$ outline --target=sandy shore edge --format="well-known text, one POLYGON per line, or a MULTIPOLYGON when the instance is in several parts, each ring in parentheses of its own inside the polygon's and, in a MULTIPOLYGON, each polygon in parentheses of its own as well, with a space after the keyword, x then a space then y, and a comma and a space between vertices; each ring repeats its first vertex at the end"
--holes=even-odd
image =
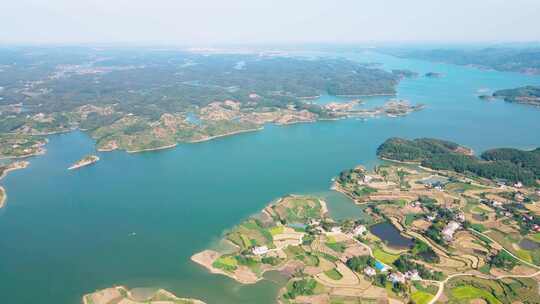
POLYGON ((214 274, 219 274, 224 275, 242 284, 254 284, 263 279, 262 277, 257 277, 250 272, 244 272, 241 269, 234 272, 242 272, 240 275, 233 273, 228 273, 220 269, 215 268, 212 264, 222 255, 218 252, 213 250, 208 250, 208 249, 195 254, 191 258, 192 261, 200 265, 205 268, 210 272, 214 274))
POLYGON ((6 189, 1 186, 0 187, 0 209, 3 208, 7 200, 7 195, 5 190, 6 189))
POLYGON ((138 300, 137 298, 127 286, 113 286, 105 289, 97 290, 94 292, 86 294, 82 296, 82 304, 105 304, 116 303, 117 299, 121 297, 123 298, 121 302, 127 301, 134 304, 143 303, 164 303, 166 304, 181 301, 189 302, 195 304, 207 304, 201 300, 190 298, 181 298, 169 291, 160 288, 156 290, 150 298, 157 296, 164 296, 171 300, 154 300, 144 299, 138 300))

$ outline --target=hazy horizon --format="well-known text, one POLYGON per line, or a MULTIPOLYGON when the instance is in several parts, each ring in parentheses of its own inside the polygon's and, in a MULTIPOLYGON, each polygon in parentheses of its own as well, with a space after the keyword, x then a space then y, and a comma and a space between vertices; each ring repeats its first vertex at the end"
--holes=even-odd
POLYGON ((338 2, 301 0, 290 2, 281 0, 271 1, 261 1, 235 0, 216 3, 210 0, 188 1, 161 0, 149 2, 120 0, 85 0, 79 1, 57 0, 22 0, 8 2, 0 13, 1 43, 73 44, 146 44, 193 45, 325 43, 347 44, 394 43, 470 43, 533 42, 540 41, 540 19, 536 17, 540 9, 540 0, 518 0, 511 3, 503 0, 479 1, 456 0, 451 2, 414 0, 405 2, 388 0, 373 2, 345 0, 338 2))

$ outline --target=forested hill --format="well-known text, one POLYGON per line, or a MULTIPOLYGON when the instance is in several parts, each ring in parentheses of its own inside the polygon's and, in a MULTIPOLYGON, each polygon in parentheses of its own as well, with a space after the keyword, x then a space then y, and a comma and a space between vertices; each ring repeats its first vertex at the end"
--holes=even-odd
POLYGON ((390 138, 381 145, 377 150, 377 155, 382 158, 401 161, 407 161, 420 162, 423 166, 437 170, 450 170, 462 173, 469 172, 485 178, 494 179, 505 179, 512 182, 521 182, 527 185, 535 185, 537 180, 540 179, 540 148, 530 151, 526 151, 510 148, 502 148, 489 150, 481 154, 480 158, 474 156, 469 149, 452 142, 437 139, 425 138, 410 140, 399 138, 390 138))
POLYGON ((98 149, 105 151, 121 149, 133 152, 174 146, 180 142, 196 142, 230 134, 255 130, 270 122, 284 124, 330 117, 337 114, 308 100, 322 94, 359 96, 364 95, 394 95, 399 76, 357 62, 336 58, 308 58, 268 52, 242 54, 203 52, 191 52, 174 49, 63 47, 0 47, 0 146, 10 149, 0 149, 0 157, 14 156, 34 154, 40 147, 32 137, 80 129, 89 133, 96 141, 98 149))
POLYGON ((499 90, 494 93, 493 97, 497 98, 501 98, 509 102, 524 103, 522 104, 540 105, 540 87, 536 86, 524 86, 526 87, 521 87, 513 89, 509 89, 499 90))
POLYGON ((370 68, 366 65, 343 59, 306 58, 265 54, 207 54, 193 53, 177 50, 66 48, 0 48, 0 106, 21 103, 25 105, 25 114, 64 112, 89 103, 96 106, 118 104, 118 108, 137 115, 158 117, 165 112, 181 111, 190 106, 203 106, 216 101, 232 100, 244 103, 252 101, 248 96, 253 93, 259 96, 258 104, 285 107, 299 98, 316 96, 321 94, 348 95, 394 94, 398 77, 382 70, 370 68))
POLYGON ((467 48, 459 49, 455 48, 441 49, 393 49, 384 51, 396 56, 414 58, 438 62, 442 62, 461 65, 470 65, 502 71, 508 71, 540 74, 540 48, 536 47, 526 48, 494 47, 489 48, 467 48))

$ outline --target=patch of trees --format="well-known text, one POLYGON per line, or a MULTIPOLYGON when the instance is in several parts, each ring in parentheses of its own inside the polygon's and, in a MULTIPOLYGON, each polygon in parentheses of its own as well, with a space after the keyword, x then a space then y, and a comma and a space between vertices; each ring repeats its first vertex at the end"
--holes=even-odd
POLYGON ((386 287, 387 277, 385 274, 378 274, 374 276, 373 280, 373 284, 379 287, 385 288, 386 287))
POLYGON ((343 186, 347 185, 348 184, 355 183, 360 179, 364 178, 364 174, 361 170, 355 169, 348 169, 341 172, 340 173, 338 177, 338 182, 343 186))
POLYGON ((294 299, 298 296, 305 295, 312 295, 314 294, 314 290, 316 287, 317 283, 315 280, 311 279, 303 279, 292 282, 288 288, 286 293, 284 294, 284 298, 287 299, 294 299))
POLYGON ((261 260, 262 263, 264 264, 268 264, 274 266, 278 265, 279 264, 281 260, 277 257, 263 257, 261 260))
POLYGON ((540 147, 536 149, 531 151, 526 151, 510 148, 504 148, 494 149, 488 150, 481 154, 481 158, 487 161, 504 161, 512 163, 522 168, 530 170, 534 173, 536 178, 540 178, 540 147))
POLYGON ((504 250, 500 250, 498 253, 491 257, 490 261, 490 265, 496 267, 508 270, 512 270, 517 264, 517 260, 514 258, 504 250))
POLYGON ((444 223, 440 221, 433 224, 427 229, 425 233, 427 237, 428 237, 440 245, 446 245, 441 233, 443 228, 444 228, 444 223))
POLYGON ((422 207, 426 208, 428 211, 433 212, 438 210, 439 208, 439 206, 436 200, 430 197, 426 196, 421 196, 417 199, 421 203, 422 207))
POLYGON ((401 161, 411 161, 420 162, 422 166, 428 167, 437 170, 449 170, 461 173, 472 173, 479 176, 490 179, 503 179, 513 182, 521 182, 526 185, 536 185, 536 180, 540 178, 540 147, 532 151, 525 151, 514 149, 495 149, 487 151, 482 154, 480 159, 470 155, 461 153, 465 148, 451 142, 442 140, 426 138, 411 140, 399 138, 390 138, 381 145, 377 151, 378 156, 385 158, 401 161))
POLYGON ((372 267, 372 268, 376 266, 376 261, 373 257, 369 256, 356 256, 347 260, 346 265, 351 269, 355 271, 360 273, 361 272, 368 266, 372 267))
POLYGON ((438 263, 440 260, 439 256, 438 256, 428 244, 420 240, 416 239, 415 238, 413 247, 411 249, 411 253, 414 258, 418 259, 423 260, 430 263, 438 263))
POLYGON ((398 259, 394 261, 393 265, 402 273, 409 271, 417 270, 419 274, 422 279, 433 280, 442 280, 444 276, 442 272, 430 270, 423 265, 413 261, 411 256, 407 255, 401 255, 398 259))

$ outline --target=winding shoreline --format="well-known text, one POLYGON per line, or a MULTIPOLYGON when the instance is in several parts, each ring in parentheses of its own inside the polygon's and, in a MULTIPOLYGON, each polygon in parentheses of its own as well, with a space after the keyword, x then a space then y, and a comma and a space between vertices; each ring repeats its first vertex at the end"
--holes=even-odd
POLYGON ((95 292, 86 294, 82 296, 82 304, 110 304, 114 303, 149 304, 155 303, 156 304, 171 304, 175 303, 198 304, 207 304, 201 300, 190 298, 181 298, 169 291, 161 288, 155 290, 150 296, 146 296, 142 299, 134 294, 133 289, 129 289, 125 286, 113 286, 105 289, 97 290, 95 292))
MULTIPOLYGON (((8 168, 4 170, 0 176, 0 180, 7 176, 9 172, 17 170, 26 168, 31 164, 27 161, 19 161, 8 165, 8 168)), ((0 203, 0 209, 4 207, 6 205, 7 199, 7 192, 5 188, 1 186, 0 187, 1 196, 0 203)))
POLYGON ((238 134, 252 132, 259 131, 264 129, 264 126, 261 126, 261 127, 249 129, 234 131, 219 135, 212 136, 205 138, 197 140, 192 141, 188 141, 188 143, 199 143, 209 141, 217 138, 229 136, 238 134))

